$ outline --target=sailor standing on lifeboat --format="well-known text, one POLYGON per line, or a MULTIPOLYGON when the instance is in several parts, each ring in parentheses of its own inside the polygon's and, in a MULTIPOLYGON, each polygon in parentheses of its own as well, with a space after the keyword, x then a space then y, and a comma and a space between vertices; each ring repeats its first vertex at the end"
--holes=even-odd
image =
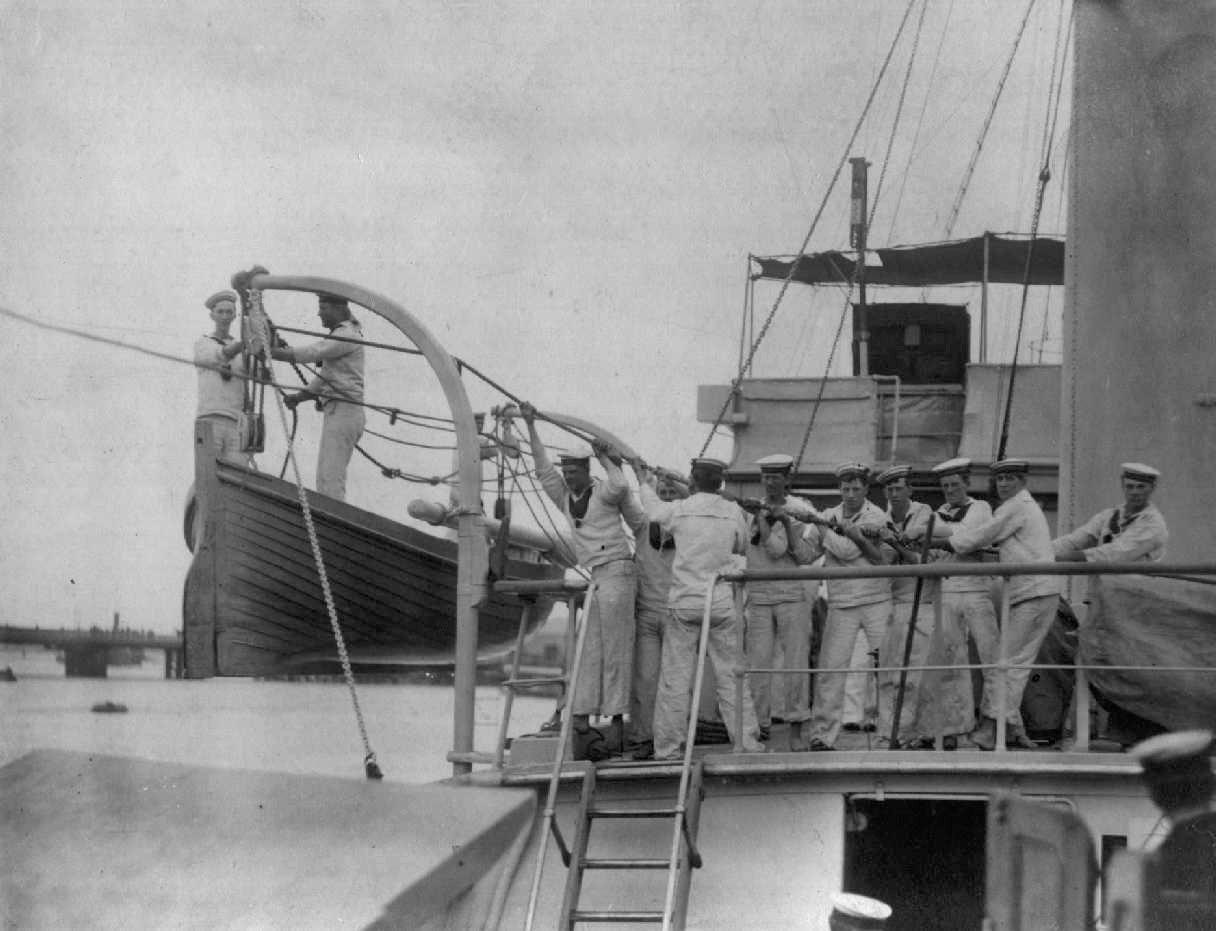
POLYGON ((239 428, 245 393, 244 369, 242 357, 246 344, 240 339, 233 337, 230 331, 236 315, 237 297, 235 291, 225 290, 211 295, 204 303, 215 326, 212 332, 199 338, 194 345, 193 359, 198 371, 198 402, 196 419, 211 422, 215 456, 225 461, 249 467, 254 465, 252 457, 242 450, 242 439, 239 428))
POLYGON ((1168 532, 1164 516, 1150 500, 1161 473, 1154 467, 1140 463, 1122 463, 1121 480, 1124 498, 1124 506, 1102 510, 1076 530, 1052 540, 1056 561, 1121 562, 1144 561, 1161 561, 1165 556, 1168 532))
POLYGON ((316 473, 316 490, 336 500, 345 500, 347 469, 354 450, 365 428, 364 395, 364 351, 361 326, 351 314, 346 298, 321 293, 318 297, 318 317, 335 339, 323 339, 302 347, 292 348, 281 342, 270 349, 273 359, 298 363, 319 363, 322 369, 302 390, 285 398, 285 404, 292 410, 303 401, 315 399, 321 403, 324 416, 316 473))

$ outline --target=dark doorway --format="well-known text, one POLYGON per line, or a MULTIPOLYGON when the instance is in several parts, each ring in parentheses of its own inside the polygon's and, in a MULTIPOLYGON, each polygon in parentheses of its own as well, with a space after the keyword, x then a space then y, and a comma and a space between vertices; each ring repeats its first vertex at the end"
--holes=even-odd
POLYGON ((887 925, 888 931, 979 931, 984 917, 986 801, 899 799, 885 800, 846 798, 844 858, 844 890, 876 898, 890 905, 894 911, 887 925))

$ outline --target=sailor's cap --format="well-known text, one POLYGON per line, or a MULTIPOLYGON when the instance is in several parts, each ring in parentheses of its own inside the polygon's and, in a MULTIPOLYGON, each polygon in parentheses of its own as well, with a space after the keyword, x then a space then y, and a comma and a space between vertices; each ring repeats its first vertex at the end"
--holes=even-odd
POLYGON ((1143 741, 1129 749, 1129 754, 1138 760, 1146 773, 1185 775, 1194 772, 1206 773, 1210 771, 1211 764, 1209 759, 1213 748, 1213 732, 1206 730, 1191 730, 1163 734, 1143 741))
POLYGON ((727 465, 723 460, 712 457, 696 457, 691 460, 691 467, 696 468, 720 472, 725 472, 727 465))
POLYGON ((905 479, 911 475, 912 469, 910 465, 893 465, 878 474, 875 479, 878 484, 885 485, 900 478, 905 479))
POLYGON ((854 893, 837 893, 830 896, 834 915, 848 920, 846 927, 861 929, 879 929, 884 927, 886 920, 892 915, 892 908, 880 900, 854 893))
POLYGON ((1121 477, 1155 484, 1160 476, 1160 471, 1149 465, 1133 462, 1126 462, 1121 464, 1121 477))
POLYGON ((231 290, 222 290, 213 294, 205 300, 204 304, 209 310, 213 310, 219 304, 225 302, 232 304, 235 309, 238 298, 236 293, 231 290))
POLYGON ((588 463, 592 455, 592 451, 588 445, 580 442, 575 444, 569 449, 558 454, 559 462, 563 464, 570 463, 588 463))
POLYGON ((947 460, 933 467, 932 470, 933 474, 940 478, 956 474, 969 473, 972 465, 972 459, 964 457, 960 457, 947 460))
POLYGON ((785 454, 772 454, 756 460, 756 463, 761 473, 790 473, 794 463, 793 457, 785 454))
POLYGON ((1029 470, 1029 464, 1027 460, 1015 458, 1006 458, 993 463, 990 468, 991 473, 995 475, 1008 473, 1019 474, 1026 474, 1029 470))
POLYGON ((854 477, 860 478, 864 481, 868 481, 870 476, 870 468, 864 464, 855 462, 850 462, 841 464, 835 468, 835 476, 839 479, 844 479, 854 477))
POLYGON ((326 292, 318 292, 317 295, 319 304, 324 305, 330 305, 348 307, 349 304, 347 299, 338 295, 326 292))

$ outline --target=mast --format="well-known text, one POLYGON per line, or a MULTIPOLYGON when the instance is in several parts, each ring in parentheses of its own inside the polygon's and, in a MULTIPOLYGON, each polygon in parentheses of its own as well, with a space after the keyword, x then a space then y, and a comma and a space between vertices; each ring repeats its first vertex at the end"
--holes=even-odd
POLYGON ((1216 522, 1201 504, 1210 495, 1212 450, 1216 449, 1216 373, 1210 355, 1216 340, 1216 317, 1211 308, 1216 286, 1216 162, 1211 156, 1216 140, 1216 1, 1206 0, 1172 4, 1078 0, 1070 184, 1062 411, 1061 526, 1071 527, 1119 499, 1118 465, 1132 459, 1156 465, 1163 472, 1156 500, 1170 524, 1170 559, 1201 560, 1216 554, 1216 522))
POLYGON ((868 344, 869 340, 866 288, 866 259, 868 202, 867 169, 869 164, 864 157, 849 158, 852 167, 850 245, 857 253, 856 275, 860 298, 854 310, 854 371, 861 376, 869 376, 868 344))

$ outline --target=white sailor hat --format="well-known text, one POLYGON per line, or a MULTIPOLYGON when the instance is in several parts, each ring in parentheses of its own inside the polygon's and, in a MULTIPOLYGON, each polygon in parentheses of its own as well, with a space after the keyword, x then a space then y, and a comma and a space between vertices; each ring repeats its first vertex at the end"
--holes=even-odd
POLYGON ((837 466, 835 470, 835 476, 839 479, 844 479, 854 477, 860 478, 864 481, 868 482, 870 477, 870 468, 864 464, 856 462, 849 462, 837 466))
POLYGON ((831 896, 834 922, 832 923, 833 929, 838 926, 850 929, 882 929, 893 912, 891 906, 877 899, 853 893, 836 893, 831 896))
POLYGON ((789 473, 792 469, 794 462, 793 457, 785 454, 772 454, 756 460, 756 463, 761 473, 789 473))
POLYGON ((727 465, 723 460, 712 457, 694 457, 691 461, 691 467, 722 472, 726 471, 727 465))
POLYGON ((902 478, 906 479, 911 475, 912 469, 910 465, 892 465, 878 474, 874 480, 878 483, 884 485, 888 483, 902 478))
POLYGON ((224 302, 231 303, 235 309, 238 300, 236 292, 230 290, 222 290, 213 294, 205 300, 204 304, 210 310, 214 310, 217 305, 224 302))
POLYGON ((1160 478, 1160 471, 1150 465, 1134 462, 1126 462, 1121 464, 1121 477, 1154 484, 1160 478))
POLYGON ((940 478, 951 475, 958 474, 969 473, 972 465, 972 459, 964 457, 960 457, 947 460, 933 467, 932 470, 933 474, 940 478))
POLYGON ((1209 772, 1211 764, 1209 760, 1213 747, 1213 732, 1201 729, 1162 734, 1142 742, 1129 749, 1129 754, 1139 761, 1146 772, 1184 774, 1192 771, 1209 772))
POLYGON ((1012 458, 1006 458, 993 463, 990 468, 991 474, 996 475, 1005 473, 1026 474, 1029 470, 1029 463, 1026 459, 1012 458))
POLYGON ((568 450, 559 453, 559 462, 563 464, 568 463, 588 463, 592 455, 592 451, 588 445, 580 442, 575 444, 568 450))

